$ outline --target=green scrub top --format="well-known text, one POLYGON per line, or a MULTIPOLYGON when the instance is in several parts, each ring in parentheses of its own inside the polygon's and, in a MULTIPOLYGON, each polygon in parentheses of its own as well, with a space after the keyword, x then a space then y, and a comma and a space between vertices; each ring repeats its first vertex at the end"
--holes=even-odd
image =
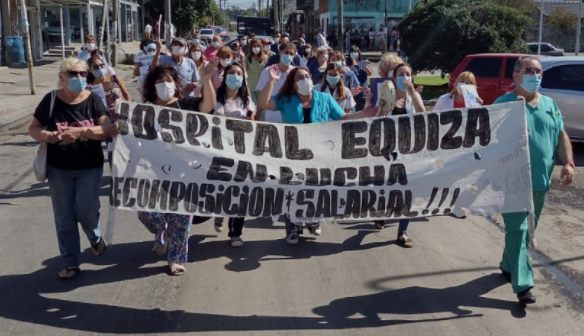
MULTIPOLYGON (((549 190, 551 182, 551 178, 554 165, 554 157, 558 144, 559 137, 564 128, 563 119, 561 112, 556 103, 552 98, 540 94, 539 104, 535 108, 526 103, 527 110, 526 114, 529 137, 530 157, 531 165, 532 185, 533 191, 540 191, 544 192, 549 190)), ((495 104, 515 101, 519 100, 515 92, 511 92, 500 97, 495 100, 495 104)))

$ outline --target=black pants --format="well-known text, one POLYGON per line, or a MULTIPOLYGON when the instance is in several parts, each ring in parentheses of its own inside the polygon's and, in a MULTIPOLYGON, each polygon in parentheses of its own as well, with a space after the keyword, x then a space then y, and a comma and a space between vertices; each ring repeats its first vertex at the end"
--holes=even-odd
POLYGON ((230 217, 228 221, 228 230, 229 228, 228 236, 231 237, 240 237, 242 234, 242 230, 244 226, 244 221, 245 223, 244 217, 230 217))

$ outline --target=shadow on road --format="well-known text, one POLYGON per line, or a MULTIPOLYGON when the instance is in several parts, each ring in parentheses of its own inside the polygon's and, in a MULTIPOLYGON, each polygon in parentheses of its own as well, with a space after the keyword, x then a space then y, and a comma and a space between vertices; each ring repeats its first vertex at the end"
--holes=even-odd
MULTIPOLYGON (((89 257, 89 250, 83 257, 106 267, 100 271, 84 271, 71 281, 57 280, 56 273, 60 262, 57 257, 46 260, 43 268, 28 274, 5 275, 0 277, 0 291, 4 294, 0 304, 0 316, 11 320, 78 331, 86 331, 102 333, 142 334, 172 332, 280 330, 320 330, 382 327, 403 324, 410 324, 483 316, 479 314, 472 314, 472 307, 499 309, 515 312, 515 302, 483 298, 483 294, 503 284, 502 278, 495 275, 484 276, 461 285, 443 289, 411 287, 386 291, 369 295, 338 299, 325 306, 317 307, 313 311, 321 316, 307 316, 303 317, 250 315, 238 316, 189 312, 180 310, 164 311, 157 309, 144 309, 49 298, 46 294, 71 292, 84 287, 149 277, 163 272, 163 267, 147 267, 158 258, 144 251, 150 250, 151 242, 141 242, 117 245, 107 254, 100 258, 89 257), (405 314, 439 313, 442 312, 455 314, 449 317, 418 319, 380 319, 379 313, 405 314), (365 317, 350 317, 355 313, 360 313, 365 317)), ((328 246, 321 255, 337 252, 339 248, 328 246)), ((317 246, 308 248, 314 252, 317 246)), ((274 242, 282 246, 286 246, 281 242, 274 242)))
MULTIPOLYGON (((224 241, 212 241, 204 242, 204 236, 195 235, 190 238, 189 246, 196 247, 190 250, 189 261, 194 262, 226 257, 231 260, 224 266, 227 270, 238 272, 250 271, 260 267, 261 263, 275 260, 280 261, 288 259, 306 259, 316 257, 327 256, 349 251, 366 250, 396 244, 395 240, 362 244, 365 237, 370 234, 379 232, 371 230, 361 230, 357 225, 355 234, 341 243, 316 241, 305 230, 300 247, 287 245, 284 240, 285 231, 284 226, 278 227, 282 232, 282 239, 277 240, 251 241, 245 243, 245 247, 241 249, 229 248, 227 236, 224 241)), ((246 221, 246 227, 261 227, 257 224, 269 225, 268 220, 262 219, 246 221)), ((326 232, 328 225, 321 225, 322 229, 326 232)))

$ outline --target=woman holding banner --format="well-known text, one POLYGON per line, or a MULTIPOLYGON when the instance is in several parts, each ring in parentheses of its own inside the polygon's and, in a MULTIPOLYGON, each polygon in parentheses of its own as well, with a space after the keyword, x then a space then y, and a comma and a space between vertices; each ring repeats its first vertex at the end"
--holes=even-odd
MULTIPOLYGON (((397 65, 393 71, 393 77, 392 81, 395 86, 395 93, 392 97, 392 101, 386 102, 389 106, 393 106, 393 108, 389 115, 410 115, 417 112, 426 112, 421 96, 414 87, 412 76, 412 70, 410 66, 404 63, 402 63, 397 65)), ((413 241, 407 236, 407 230, 410 220, 408 219, 400 219, 399 224, 397 238, 398 245, 407 248, 413 247, 413 241)), ((384 225, 384 220, 376 220, 375 224, 378 229, 383 229, 384 225)))
MULTIPOLYGON (((179 76, 174 67, 167 65, 160 65, 152 68, 146 78, 143 90, 145 102, 168 107, 207 113, 211 112, 216 102, 215 91, 212 86, 211 79, 211 74, 217 62, 208 65, 203 72, 203 98, 188 96, 181 98, 179 91, 179 76)), ((191 221, 188 215, 183 215, 170 213, 148 212, 138 212, 138 218, 155 237, 155 242, 153 250, 157 255, 167 255, 171 275, 182 275, 185 271, 184 263, 186 263, 188 254, 188 241, 191 225, 191 221)), ((207 218, 197 218, 198 222, 207 218)))
MULTIPOLYGON (((255 117, 256 107, 251 97, 247 84, 246 76, 244 68, 240 63, 235 62, 226 66, 223 81, 217 91, 217 102, 214 109, 214 114, 228 117, 253 120, 255 117)), ((242 247, 244 242, 241 237, 244 224, 244 217, 231 217, 228 222, 230 245, 233 247, 242 247)), ((217 216, 214 223, 216 231, 221 231, 223 219, 217 216)))
POLYGON ((478 95, 476 87, 476 80, 474 74, 469 71, 463 71, 457 78, 454 86, 451 92, 443 95, 439 97, 432 111, 441 111, 455 108, 476 107, 482 105, 483 101, 478 95))
MULTIPOLYGON (((270 99, 275 84, 280 78, 280 73, 277 68, 271 67, 269 73, 269 80, 260 95, 259 108, 280 111, 282 122, 292 124, 321 123, 333 120, 352 119, 377 116, 378 108, 367 106, 363 111, 347 114, 343 110, 330 94, 315 90, 309 70, 303 67, 294 68, 288 74, 279 94, 270 99)), ((287 244, 295 245, 299 243, 299 239, 302 229, 302 223, 292 223, 288 221, 286 225, 287 235, 286 240, 287 244)), ((316 235, 320 235, 320 227, 318 223, 308 224, 309 231, 316 235)))

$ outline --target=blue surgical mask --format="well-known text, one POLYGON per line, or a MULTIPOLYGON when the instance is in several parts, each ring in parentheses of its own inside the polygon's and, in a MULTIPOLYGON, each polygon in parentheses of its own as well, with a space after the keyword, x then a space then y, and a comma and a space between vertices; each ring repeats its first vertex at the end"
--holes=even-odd
POLYGON ((72 77, 74 78, 69 78, 68 83, 68 90, 74 93, 79 93, 85 89, 87 85, 87 83, 86 78, 76 77, 72 77))
POLYGON ((355 59, 356 60, 358 58, 359 54, 355 52, 354 53, 350 53, 350 55, 351 59, 355 59))
POLYGON ((341 61, 334 61, 336 62, 332 62, 335 66, 335 68, 342 68, 343 66, 343 62, 341 61))
POLYGON ((539 89, 541 85, 542 79, 541 77, 535 74, 527 75, 529 74, 524 74, 521 86, 522 88, 531 93, 536 93, 539 89))
POLYGON ((233 90, 236 90, 242 87, 243 83, 243 76, 234 74, 228 74, 227 73, 225 82, 227 86, 228 87, 233 90))
POLYGON ((406 87, 405 82, 411 78, 408 76, 401 75, 396 77, 396 86, 398 90, 402 91, 406 91, 406 87))
POLYGON ((326 78, 327 82, 332 86, 337 86, 340 80, 340 76, 336 75, 336 76, 327 75, 326 78))
POLYGON ((105 76, 106 72, 107 72, 106 69, 102 68, 101 68, 97 70, 95 70, 94 69, 93 74, 96 78, 100 78, 104 76, 105 76))
POLYGON ((288 65, 292 64, 293 59, 293 55, 283 54, 281 56, 281 62, 286 65, 288 65))

